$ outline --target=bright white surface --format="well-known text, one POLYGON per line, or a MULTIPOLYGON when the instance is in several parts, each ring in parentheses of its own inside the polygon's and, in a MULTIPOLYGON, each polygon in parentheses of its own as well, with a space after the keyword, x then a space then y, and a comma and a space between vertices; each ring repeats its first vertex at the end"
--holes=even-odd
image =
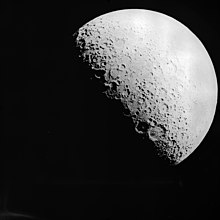
MULTIPOLYGON (((182 24, 169 16, 156 12, 146 10, 134 9, 130 9, 112 12, 101 16, 89 22, 80 30, 80 34, 89 29, 89 34, 84 36, 83 34, 81 36, 86 42, 86 46, 92 43, 98 47, 102 45, 104 50, 97 49, 97 59, 103 51, 112 58, 105 61, 112 69, 122 62, 128 60, 126 67, 127 71, 133 77, 129 84, 134 84, 135 78, 142 82, 142 78, 154 83, 155 88, 153 94, 158 93, 158 99, 163 95, 159 92, 161 88, 165 89, 172 95, 171 89, 176 91, 173 99, 166 98, 167 103, 171 108, 169 109, 170 117, 168 117, 170 121, 174 120, 175 125, 171 125, 167 122, 170 126, 167 131, 171 133, 185 132, 186 134, 182 141, 181 137, 175 137, 180 147, 185 150, 177 149, 184 154, 175 160, 177 164, 187 157, 198 147, 208 131, 210 127, 214 117, 217 100, 217 82, 214 68, 211 60, 205 48, 198 38, 186 27, 182 24), (149 78, 149 72, 153 72, 154 79, 149 78), (171 110, 174 102, 178 110, 171 110), (182 122, 177 122, 178 116, 182 117, 182 122), (182 130, 176 131, 178 126, 182 126, 182 130), (103 46, 111 42, 111 46, 103 46), (185 140, 188 135, 190 140, 185 140), (187 125, 183 124, 185 119, 187 125), (140 52, 140 56, 136 55, 140 52)), ((166 153, 171 154, 176 154, 170 148, 166 153)), ((161 113, 154 115, 159 117, 165 121, 161 113)), ((89 51, 92 53, 96 50, 91 47, 89 51)), ((158 110, 162 104, 158 103, 158 110)), ((113 73, 120 75, 117 71, 113 73)), ((124 79, 123 83, 128 79, 124 79)))

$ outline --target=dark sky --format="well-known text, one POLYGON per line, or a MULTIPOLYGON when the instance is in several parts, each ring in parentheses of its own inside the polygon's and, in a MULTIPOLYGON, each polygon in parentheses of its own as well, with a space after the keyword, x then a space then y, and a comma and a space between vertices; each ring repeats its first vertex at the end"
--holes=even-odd
POLYGON ((104 0, 67 4, 54 2, 50 5, 33 3, 22 4, 9 1, 2 2, 0 8, 0 16, 1 44, 0 48, 1 64, 1 86, 3 94, 2 104, 3 114, 3 134, 0 151, 1 162, 0 193, 0 212, 6 206, 11 211, 23 212, 44 219, 63 219, 61 218, 80 219, 196 219, 200 217, 213 218, 219 205, 219 142, 218 138, 219 130, 219 105, 217 108, 216 115, 210 131, 199 147, 190 157, 177 167, 170 167, 157 160, 153 155, 150 144, 143 141, 133 132, 130 121, 123 118, 116 103, 107 101, 94 87, 89 80, 83 69, 73 61, 73 49, 72 34, 85 23, 98 16, 111 11, 127 8, 141 8, 158 11, 173 17, 189 27, 199 38, 205 46, 213 62, 218 80, 219 76, 219 56, 218 27, 219 19, 217 2, 196 4, 191 1, 160 1, 108 1, 104 0))

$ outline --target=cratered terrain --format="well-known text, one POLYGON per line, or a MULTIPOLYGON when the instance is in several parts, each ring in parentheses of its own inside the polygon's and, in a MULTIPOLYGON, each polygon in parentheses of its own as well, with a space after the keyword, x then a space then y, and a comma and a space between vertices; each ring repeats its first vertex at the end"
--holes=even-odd
POLYGON ((122 104, 125 112, 133 120, 133 129, 143 137, 146 138, 152 142, 159 156, 166 159, 171 164, 178 164, 186 158, 197 148, 204 138, 210 127, 214 116, 217 100, 217 82, 213 65, 211 60, 205 48, 198 38, 185 26, 176 20, 166 15, 160 13, 147 10, 135 9, 128 9, 111 12, 100 16, 90 21, 77 30, 74 34, 74 50, 77 51, 78 57, 91 71, 91 77, 94 78, 104 86, 103 93, 110 99, 116 100, 122 104))

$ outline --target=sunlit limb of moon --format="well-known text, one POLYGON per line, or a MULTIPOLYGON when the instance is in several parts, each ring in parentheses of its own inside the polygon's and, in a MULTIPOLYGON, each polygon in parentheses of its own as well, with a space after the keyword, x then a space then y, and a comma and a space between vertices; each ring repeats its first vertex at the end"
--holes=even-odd
POLYGON ((112 12, 102 15, 90 21, 77 30, 74 34, 74 50, 77 52, 79 60, 90 68, 92 77, 106 87, 103 92, 108 98, 117 100, 122 103, 133 121, 135 131, 142 136, 152 141, 159 156, 174 165, 178 164, 187 158, 200 144, 208 132, 213 120, 215 113, 217 101, 217 81, 214 68, 210 57, 201 41, 185 26, 173 18, 161 13, 153 11, 140 9, 127 9, 112 12))

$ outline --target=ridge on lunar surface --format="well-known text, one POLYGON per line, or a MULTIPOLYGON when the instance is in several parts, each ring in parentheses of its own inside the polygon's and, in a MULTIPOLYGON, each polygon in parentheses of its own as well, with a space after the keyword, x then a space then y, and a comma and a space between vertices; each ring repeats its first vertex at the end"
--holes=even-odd
POLYGON ((87 64, 95 75, 90 75, 105 86, 104 94, 109 98, 120 101, 128 112, 133 121, 135 131, 144 137, 149 139, 154 143, 159 155, 163 157, 172 164, 178 164, 191 154, 201 142, 210 127, 214 115, 217 96, 217 86, 213 67, 210 59, 205 49, 199 40, 183 25, 177 21, 165 15, 158 13, 145 10, 133 9, 113 12, 100 16, 87 23, 74 34, 74 41, 80 59, 87 64), (199 67, 196 66, 198 62, 202 62, 199 67))

